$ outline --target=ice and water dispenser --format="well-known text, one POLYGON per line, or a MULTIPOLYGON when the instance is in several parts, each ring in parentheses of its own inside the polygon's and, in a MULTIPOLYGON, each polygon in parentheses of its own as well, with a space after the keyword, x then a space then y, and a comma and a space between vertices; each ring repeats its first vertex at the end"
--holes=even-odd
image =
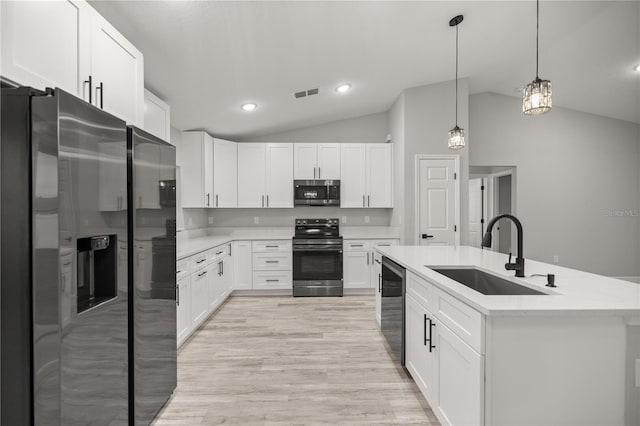
POLYGON ((80 313, 109 300, 117 296, 117 235, 103 235, 77 239, 77 312, 80 313))

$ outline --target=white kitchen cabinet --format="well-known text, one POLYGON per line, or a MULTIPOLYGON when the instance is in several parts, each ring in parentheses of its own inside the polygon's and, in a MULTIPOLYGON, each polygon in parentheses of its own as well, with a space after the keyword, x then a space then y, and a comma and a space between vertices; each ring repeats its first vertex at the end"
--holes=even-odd
POLYGON ((238 168, 237 172, 238 176, 237 180, 238 188, 238 207, 247 208, 260 208, 265 207, 265 187, 266 165, 265 157, 266 153, 266 144, 260 143, 239 143, 237 147, 238 151, 238 168))
POLYGON ((181 147, 181 153, 182 163, 181 172, 182 182, 181 189, 182 207, 187 208, 210 208, 214 206, 213 201, 213 138, 209 135, 203 132, 184 132, 182 136, 181 147))
POLYGON ((221 280, 220 275, 221 267, 219 261, 218 262, 214 262, 208 265, 206 269, 207 273, 207 315, 214 311, 219 301, 220 295, 221 280))
POLYGON ((253 271, 253 289, 262 290, 292 290, 292 271, 253 271))
POLYGON ((76 0, 40 2, 22 1, 2 2, 1 48, 2 72, 3 76, 21 85, 28 85, 42 90, 46 87, 59 87, 117 116, 131 124, 144 128, 144 67, 142 54, 85 1, 76 0))
POLYGON ((293 208, 293 144, 287 143, 269 143, 265 144, 257 143, 238 144, 238 207, 259 208, 293 208))
POLYGON ((372 272, 371 283, 373 284, 375 291, 375 311, 376 321, 379 327, 381 327, 381 314, 382 292, 382 255, 374 250, 373 254, 374 258, 374 262, 372 268, 371 267, 372 272))
POLYGON ((484 357, 476 352, 456 335, 446 326, 436 320, 432 336, 434 340, 435 366, 433 386, 436 394, 429 402, 437 413, 438 418, 451 425, 480 425, 484 423, 483 413, 484 363, 484 357))
POLYGON ((238 154, 237 145, 235 142, 214 138, 213 143, 213 207, 220 208, 234 208, 238 206, 238 189, 237 178, 238 154))
POLYGON ((163 140, 170 143, 170 106, 165 102, 147 89, 144 89, 144 128, 146 131, 163 140))
POLYGON ((432 341, 430 351, 430 340, 433 332, 433 328, 429 319, 434 320, 433 314, 425 308, 413 297, 408 293, 405 298, 405 363, 407 369, 425 397, 432 403, 436 402, 434 399, 435 393, 433 389, 435 385, 435 355, 432 341))
POLYGON ((368 288, 371 286, 370 277, 370 253, 368 249, 361 251, 344 251, 343 256, 343 278, 344 288, 368 288))
POLYGON ((298 144, 294 144, 294 178, 303 180, 322 179, 340 179, 340 144, 334 143, 311 144, 303 143, 298 144))
POLYGON ((88 85, 83 89, 83 82, 90 74, 89 58, 92 8, 84 1, 69 0, 46 2, 16 1, 0 1, 1 15, 1 53, 2 75, 20 85, 31 86, 41 90, 47 87, 58 87, 81 98, 88 100, 88 85))
POLYGON ((393 207, 393 200, 392 193, 393 183, 392 176, 393 152, 391 144, 342 144, 341 149, 341 208, 388 208, 393 207))
POLYGON ((177 281, 176 319, 177 332, 176 336, 177 340, 177 345, 180 346, 190 334, 192 325, 190 307, 190 303, 191 277, 188 275, 177 281))
POLYGON ((127 40, 103 17, 94 11, 92 18, 91 51, 90 60, 94 96, 93 104, 121 118, 131 124, 144 128, 144 71, 143 56, 140 51, 127 40))
POLYGON ((292 252, 291 239, 286 240, 267 240, 253 241, 252 246, 252 266, 253 270, 252 281, 252 288, 259 290, 291 290, 293 286, 292 275, 292 252))
POLYGON ((232 254, 234 270, 234 280, 235 289, 252 289, 252 245, 251 241, 234 241, 232 245, 232 254))
POLYGON ((207 268, 202 268, 192 273, 191 278, 191 291, 190 295, 191 307, 191 328, 195 330, 204 320, 206 318, 208 311, 208 289, 207 284, 209 272, 207 268))
POLYGON ((389 144, 366 144, 366 164, 367 186, 367 207, 374 208, 389 208, 393 207, 393 173, 392 169, 393 159, 393 145, 389 144))
POLYGON ((229 256, 225 256, 222 260, 221 287, 221 291, 220 304, 222 304, 231 293, 234 287, 234 261, 233 257, 229 256))
POLYGON ((293 208, 293 144, 287 143, 268 143, 266 147, 266 207, 271 208, 293 208))

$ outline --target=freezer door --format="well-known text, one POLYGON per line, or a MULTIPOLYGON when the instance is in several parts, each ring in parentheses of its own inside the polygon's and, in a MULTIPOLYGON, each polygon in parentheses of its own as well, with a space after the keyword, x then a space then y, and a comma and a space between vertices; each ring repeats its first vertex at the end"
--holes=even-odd
POLYGON ((128 276, 126 196, 127 148, 126 123, 61 90, 56 89, 54 96, 32 98, 33 146, 34 244, 34 408, 35 424, 49 424, 69 426, 126 424, 128 420, 128 276), (115 197, 116 209, 106 209, 104 197, 115 197))
POLYGON ((155 416, 172 394, 177 382, 176 349, 176 218, 175 185, 176 181, 175 148, 142 130, 134 127, 129 127, 129 206, 129 219, 133 248, 130 253, 130 282, 132 330, 133 338, 131 371, 133 384, 132 415, 136 425, 149 425, 155 416))

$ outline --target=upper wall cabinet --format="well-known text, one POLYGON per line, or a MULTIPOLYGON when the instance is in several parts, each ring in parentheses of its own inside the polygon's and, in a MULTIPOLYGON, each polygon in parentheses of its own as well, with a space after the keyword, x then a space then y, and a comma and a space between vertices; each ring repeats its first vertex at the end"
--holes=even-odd
POLYGON ((341 144, 341 207, 358 208, 393 208, 393 198, 392 191, 393 185, 392 176, 393 152, 391 144, 341 144))
POLYGON ((237 167, 238 163, 238 156, 237 145, 235 142, 214 138, 213 149, 213 207, 220 208, 232 208, 237 207, 238 203, 237 167))
POLYGON ((239 143, 238 148, 238 207, 249 208, 293 208, 293 143, 239 143))
POLYGON ((214 206, 213 201, 213 138, 209 135, 203 132, 184 132, 182 136, 181 146, 182 162, 181 172, 182 182, 182 206, 186 208, 209 208, 214 206))
POLYGON ((147 89, 144 89, 144 127, 146 131, 170 143, 170 106, 147 89))
POLYGON ((320 179, 340 179, 340 144, 335 143, 315 144, 300 143, 294 145, 294 178, 303 180, 320 179))
POLYGON ((143 127, 144 96, 143 75, 143 55, 100 15, 84 1, 76 0, 65 1, 39 2, 22 1, 1 2, 2 27, 1 34, 2 76, 20 85, 26 85, 41 89, 48 87, 59 87, 131 123, 143 127))

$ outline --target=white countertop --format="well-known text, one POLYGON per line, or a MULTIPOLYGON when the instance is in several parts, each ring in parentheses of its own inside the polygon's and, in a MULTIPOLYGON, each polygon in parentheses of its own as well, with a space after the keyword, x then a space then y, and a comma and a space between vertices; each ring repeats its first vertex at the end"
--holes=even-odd
MULTIPOLYGON (((240 240, 276 240, 291 239, 295 233, 293 227, 275 227, 269 228, 247 227, 245 228, 211 228, 193 231, 194 236, 189 236, 190 231, 182 231, 178 234, 177 245, 177 260, 182 259, 222 244, 240 240)), ((340 233, 345 239, 399 239, 399 228, 382 226, 341 226, 340 233)))
POLYGON ((625 281, 535 261, 525 258, 525 278, 514 278, 514 271, 506 271, 504 265, 508 259, 507 255, 468 246, 446 247, 406 246, 375 247, 379 252, 483 313, 489 315, 566 314, 577 314, 581 313, 626 315, 640 321, 640 285, 625 281), (484 295, 432 270, 425 266, 475 266, 486 271, 548 294, 508 296, 504 295, 484 295), (555 288, 546 287, 547 277, 531 277, 532 274, 549 274, 555 274, 555 288))

